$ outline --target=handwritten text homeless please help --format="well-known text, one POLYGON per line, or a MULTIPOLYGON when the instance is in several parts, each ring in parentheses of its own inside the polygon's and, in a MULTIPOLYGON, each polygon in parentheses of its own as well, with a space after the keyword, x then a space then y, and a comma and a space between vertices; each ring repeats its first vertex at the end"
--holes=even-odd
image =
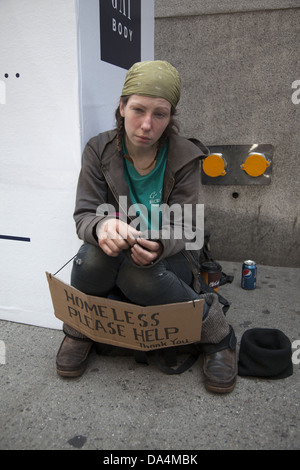
POLYGON ((106 343, 128 348, 142 350, 155 349, 193 343, 200 340, 202 322, 203 300, 173 304, 150 306, 146 307, 104 298, 87 295, 64 283, 50 274, 46 272, 53 304, 55 316, 89 337, 94 341, 106 343))

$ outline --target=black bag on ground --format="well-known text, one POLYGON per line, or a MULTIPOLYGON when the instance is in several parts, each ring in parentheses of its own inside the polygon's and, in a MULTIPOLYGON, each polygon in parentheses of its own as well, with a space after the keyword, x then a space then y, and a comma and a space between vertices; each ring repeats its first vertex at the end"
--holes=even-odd
MULTIPOLYGON (((198 279, 200 283, 200 294, 209 293, 209 292, 214 293, 218 296, 219 301, 223 306, 222 308, 225 315, 228 310, 231 304, 222 296, 211 287, 205 283, 200 273, 198 275, 198 279)), ((202 250, 201 248, 199 259, 200 265, 208 261, 214 261, 210 249, 210 232, 205 230, 204 237, 204 244, 202 250)), ((221 272, 220 286, 233 281, 234 277, 221 272)))

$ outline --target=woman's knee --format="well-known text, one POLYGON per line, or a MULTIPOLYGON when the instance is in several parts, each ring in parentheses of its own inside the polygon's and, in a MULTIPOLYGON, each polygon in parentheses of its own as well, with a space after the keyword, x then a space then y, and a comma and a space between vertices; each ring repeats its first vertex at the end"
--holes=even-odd
POLYGON ((199 298, 198 294, 176 274, 168 269, 168 265, 165 260, 149 268, 141 268, 127 263, 122 265, 117 278, 116 283, 123 293, 131 302, 142 305, 153 305, 182 302, 193 300, 199 298))
POLYGON ((112 288, 120 262, 117 258, 108 257, 101 248, 87 243, 84 243, 79 250, 73 262, 73 266, 71 276, 71 285, 85 293, 93 295, 105 295, 112 288))
POLYGON ((103 258, 102 254, 103 252, 100 247, 95 246, 87 243, 84 243, 80 248, 73 262, 73 272, 80 272, 81 276, 89 273, 95 271, 95 272, 99 270, 103 264, 103 258))
POLYGON ((142 305, 148 305, 159 292, 162 286, 162 281, 164 274, 164 270, 157 266, 150 268, 140 268, 130 264, 124 263, 120 270, 116 281, 117 285, 128 299, 132 302, 142 305))

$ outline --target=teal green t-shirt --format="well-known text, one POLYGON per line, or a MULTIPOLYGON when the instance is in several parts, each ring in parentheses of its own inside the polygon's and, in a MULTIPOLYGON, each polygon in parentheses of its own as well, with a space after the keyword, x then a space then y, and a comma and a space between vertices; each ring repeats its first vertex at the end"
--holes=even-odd
MULTIPOLYGON (((159 151, 155 168, 151 172, 146 175, 140 175, 134 167, 133 164, 124 158, 124 167, 125 177, 129 187, 130 196, 132 200, 137 216, 139 216, 140 226, 136 228, 142 231, 149 230, 159 230, 161 223, 161 215, 160 206, 162 202, 162 198, 163 182, 167 159, 168 143, 166 142, 164 146, 159 151)), ((124 153, 128 154, 124 141, 123 144, 124 153)))

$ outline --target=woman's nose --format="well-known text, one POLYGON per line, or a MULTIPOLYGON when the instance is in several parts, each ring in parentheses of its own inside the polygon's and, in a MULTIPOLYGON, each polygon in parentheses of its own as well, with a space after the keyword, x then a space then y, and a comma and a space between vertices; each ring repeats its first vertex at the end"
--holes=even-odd
POLYGON ((149 115, 145 115, 142 123, 142 126, 141 126, 143 130, 150 130, 152 125, 152 117, 149 115))

